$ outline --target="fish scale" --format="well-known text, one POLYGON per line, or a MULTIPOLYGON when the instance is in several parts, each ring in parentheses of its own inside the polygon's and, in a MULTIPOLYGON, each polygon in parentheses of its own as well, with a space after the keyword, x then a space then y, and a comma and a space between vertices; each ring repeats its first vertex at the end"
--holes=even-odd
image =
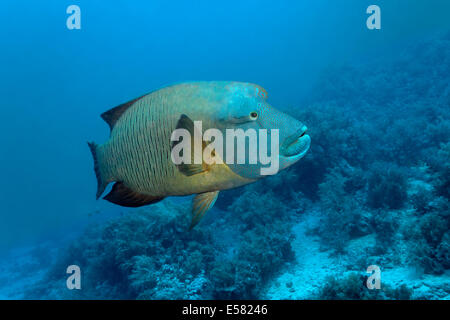
POLYGON ((170 154, 169 148, 158 143, 158 141, 170 140, 170 134, 168 130, 160 131, 159 128, 167 128, 168 123, 163 123, 160 110, 164 105, 153 108, 147 106, 155 105, 154 97, 145 97, 137 102, 134 106, 136 112, 126 112, 123 116, 123 123, 118 123, 118 135, 117 139, 112 138, 112 144, 116 146, 116 150, 121 154, 125 155, 125 159, 119 159, 123 161, 123 176, 119 177, 128 186, 138 191, 143 192, 150 190, 155 190, 164 191, 164 179, 173 173, 175 168, 168 161, 164 161, 164 154, 170 154), (144 158, 145 153, 148 154, 148 158, 144 158), (144 154, 143 150, 147 150, 144 154), (172 166, 172 170, 168 169, 172 166))

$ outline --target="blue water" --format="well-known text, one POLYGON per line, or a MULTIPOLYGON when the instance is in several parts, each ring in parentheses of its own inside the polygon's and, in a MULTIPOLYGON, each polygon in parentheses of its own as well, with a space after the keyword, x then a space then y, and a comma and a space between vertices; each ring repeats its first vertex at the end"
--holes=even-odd
POLYGON ((2 125, 0 129, 0 159, 3 181, 0 191, 0 298, 113 299, 123 298, 164 299, 258 298, 281 299, 372 299, 379 298, 448 299, 450 295, 449 171, 450 159, 450 26, 448 1, 327 1, 123 1, 112 3, 97 1, 6 1, 0 7, 2 125), (247 187, 222 193, 215 207, 192 233, 185 232, 187 199, 166 199, 163 203, 142 209, 125 209, 95 198, 96 184, 92 160, 86 141, 106 141, 110 129, 98 116, 108 109, 165 85, 192 80, 232 80, 256 83, 268 90, 270 104, 308 124, 312 141, 310 152, 291 169, 247 187), (379 265, 386 290, 374 291, 356 285, 370 264, 379 265), (65 288, 66 266, 79 264, 85 276, 82 291, 65 288), (68 30, 66 8, 73 3, 81 8, 81 30, 68 30), (381 30, 368 30, 366 8, 373 3, 381 8, 381 30), (305 261, 313 261, 315 268, 307 269, 305 261), (344 295, 352 285, 352 296, 344 295), (247 266, 251 266, 252 276, 247 275, 247 266), (324 275, 308 278, 307 273, 324 275))

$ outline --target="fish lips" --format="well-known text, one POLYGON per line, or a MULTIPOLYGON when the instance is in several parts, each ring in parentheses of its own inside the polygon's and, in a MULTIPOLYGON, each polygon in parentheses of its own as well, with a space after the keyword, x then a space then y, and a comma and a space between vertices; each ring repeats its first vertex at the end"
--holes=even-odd
POLYGON ((305 155, 309 148, 311 140, 310 136, 306 134, 306 127, 304 126, 293 134, 285 139, 282 144, 280 150, 280 155, 290 159, 295 159, 296 160, 301 158, 305 155))

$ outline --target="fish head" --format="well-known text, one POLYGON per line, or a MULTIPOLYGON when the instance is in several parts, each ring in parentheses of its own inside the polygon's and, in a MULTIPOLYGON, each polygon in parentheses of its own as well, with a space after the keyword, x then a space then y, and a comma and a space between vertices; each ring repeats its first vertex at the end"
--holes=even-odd
POLYGON ((217 113, 217 122, 227 138, 226 128, 235 130, 240 129, 247 133, 250 128, 256 132, 256 139, 252 142, 257 144, 257 148, 252 148, 249 134, 244 148, 235 143, 233 147, 229 146, 229 141, 224 141, 224 160, 233 148, 234 158, 232 163, 226 163, 234 172, 249 179, 256 179, 273 174, 294 164, 306 154, 310 145, 310 137, 306 134, 307 128, 302 122, 287 114, 271 106, 267 101, 267 92, 259 86, 246 83, 234 83, 229 86, 223 107, 217 113), (245 163, 238 163, 238 155, 243 152, 247 157, 245 163), (256 152, 257 163, 250 163, 249 155, 256 152), (260 170, 272 166, 274 162, 278 163, 273 170, 260 170), (261 159, 265 154, 270 158, 271 163, 267 164, 267 159, 261 159))

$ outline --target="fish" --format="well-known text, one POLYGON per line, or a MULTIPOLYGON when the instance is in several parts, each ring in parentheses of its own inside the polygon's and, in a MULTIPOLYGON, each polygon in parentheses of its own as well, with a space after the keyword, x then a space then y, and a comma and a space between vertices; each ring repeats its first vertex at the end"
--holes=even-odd
POLYGON ((259 85, 245 82, 229 81, 200 81, 181 83, 161 88, 122 104, 100 115, 110 127, 110 138, 100 146, 94 142, 87 142, 94 160, 94 169, 97 180, 97 188, 96 199, 100 198, 109 184, 114 183, 110 192, 102 198, 114 204, 126 207, 139 207, 156 203, 169 196, 180 196, 195 195, 192 200, 190 229, 197 225, 206 212, 214 206, 220 191, 239 187, 256 181, 268 175, 262 171, 272 165, 262 161, 251 162, 239 161, 239 154, 251 151, 254 146, 261 147, 264 141, 262 133, 266 133, 265 148, 273 161, 277 163, 276 173, 294 164, 304 156, 309 149, 311 140, 303 123, 293 117, 274 108, 267 102, 268 98, 267 91, 259 85), (224 138, 225 142, 221 150, 211 148, 212 142, 219 142, 218 138, 200 141, 200 148, 195 147, 195 135, 206 133, 210 129, 214 129, 216 133, 257 132, 261 133, 252 143, 246 140, 244 145, 231 145, 237 140, 224 138), (207 157, 198 159, 195 154, 206 154, 207 147, 215 161, 207 161, 207 157), (174 159, 174 149, 178 149, 179 155, 186 156, 185 160, 178 164, 174 159), (190 138, 193 146, 193 150, 180 148, 182 142, 187 143, 190 138), (177 140, 173 133, 178 131, 189 135, 177 140))

